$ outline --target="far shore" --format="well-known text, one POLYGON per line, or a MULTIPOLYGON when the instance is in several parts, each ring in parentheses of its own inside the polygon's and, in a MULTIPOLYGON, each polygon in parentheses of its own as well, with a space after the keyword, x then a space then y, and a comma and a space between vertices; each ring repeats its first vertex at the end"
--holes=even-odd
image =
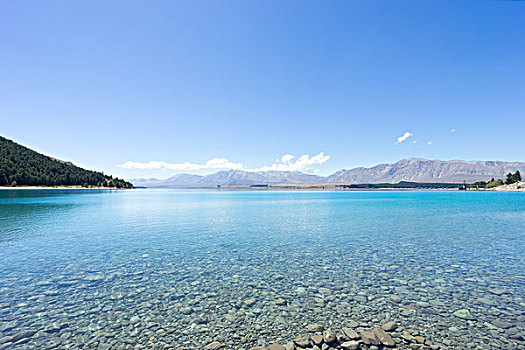
POLYGON ((202 189, 229 190, 245 190, 262 191, 266 190, 287 191, 364 191, 384 190, 395 191, 420 190, 430 190, 457 191, 457 188, 427 188, 421 187, 419 188, 403 187, 394 188, 390 187, 346 187, 339 184, 332 184, 324 185, 312 184, 290 185, 286 184, 284 185, 252 186, 241 185, 231 186, 219 186, 221 187, 214 186, 198 187, 186 188, 189 189, 202 189))
MULTIPOLYGON (((442 187, 436 186, 390 187, 382 187, 381 184, 370 184, 370 187, 366 187, 367 184, 343 184, 326 183, 322 184, 288 184, 266 185, 243 185, 221 186, 210 186, 196 187, 178 188, 158 187, 160 188, 135 187, 135 189, 156 189, 203 190, 232 190, 271 191, 449 191, 458 191, 460 188, 449 186, 453 184, 446 184, 442 187)), ((14 187, 8 186, 0 186, 0 190, 68 190, 72 189, 79 190, 124 190, 125 188, 66 186, 18 186, 14 187)), ((467 188, 466 191, 509 192, 525 192, 525 181, 518 183, 490 188, 467 188)))
MULTIPOLYGON (((462 184, 443 183, 443 187, 438 184, 430 184, 426 186, 422 183, 412 186, 400 187, 390 186, 380 186, 384 184, 356 184, 334 183, 324 183, 322 184, 288 184, 266 185, 250 185, 220 186, 209 186, 186 188, 189 189, 205 189, 228 190, 254 190, 258 191, 265 190, 288 191, 375 191, 379 190, 384 191, 420 191, 424 190, 429 191, 459 191, 462 184)), ((518 192, 525 192, 525 182, 500 186, 492 188, 469 188, 467 184, 466 191, 495 191, 518 192)))

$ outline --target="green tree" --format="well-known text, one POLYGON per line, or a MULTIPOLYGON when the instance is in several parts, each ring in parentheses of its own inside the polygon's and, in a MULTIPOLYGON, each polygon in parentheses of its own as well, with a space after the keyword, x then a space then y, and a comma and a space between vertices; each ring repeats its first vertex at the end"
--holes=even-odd
POLYGON ((520 182, 522 179, 519 170, 518 170, 513 174, 511 173, 507 174, 507 177, 505 183, 508 184, 512 184, 518 182, 520 182))
POLYGON ((503 185, 503 181, 500 179, 496 180, 493 180, 489 182, 486 186, 486 188, 491 188, 503 185))
POLYGON ((506 184, 511 184, 515 181, 513 181, 514 177, 512 173, 509 172, 506 177, 505 185, 506 184))
POLYGON ((477 182, 476 182, 469 187, 474 188, 482 188, 486 187, 487 183, 488 182, 483 181, 479 181, 477 182))

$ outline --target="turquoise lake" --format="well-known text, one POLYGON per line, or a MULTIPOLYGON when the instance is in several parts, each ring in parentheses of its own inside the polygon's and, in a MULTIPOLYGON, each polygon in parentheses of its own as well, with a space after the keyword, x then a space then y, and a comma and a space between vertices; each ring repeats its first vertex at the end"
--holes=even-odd
MULTIPOLYGON (((341 342, 353 337, 342 328, 350 328, 360 333, 394 320, 399 327, 389 332, 399 349, 525 349, 525 193, 438 191, 359 191, 319 192, 130 190, 0 190, 0 349, 203 349, 214 342, 224 349, 249 349, 277 343, 284 345, 305 334, 314 334, 313 325, 321 325, 341 337, 341 342)), ((382 347, 360 344, 364 349, 382 347)))

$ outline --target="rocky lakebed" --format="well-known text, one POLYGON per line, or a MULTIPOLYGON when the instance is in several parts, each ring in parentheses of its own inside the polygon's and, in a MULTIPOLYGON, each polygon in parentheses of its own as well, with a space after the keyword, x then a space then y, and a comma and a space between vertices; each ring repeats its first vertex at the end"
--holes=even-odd
POLYGON ((347 193, 176 192, 160 191, 128 192, 10 192, 4 195, 0 224, 0 349, 172 350, 211 349, 260 350, 341 349, 525 349, 525 310, 524 197, 519 193, 368 192, 347 193))
POLYGON ((0 277, 0 349, 267 349, 271 350, 288 349, 525 349, 525 277, 507 273, 504 266, 494 267, 489 260, 476 262, 476 269, 466 260, 452 261, 439 254, 439 250, 427 249, 427 254, 421 255, 416 245, 409 244, 395 249, 372 245, 353 250, 313 243, 306 245, 276 245, 271 249, 240 244, 220 244, 179 251, 158 250, 147 252, 129 252, 125 250, 81 256, 64 256, 53 262, 31 258, 32 251, 20 252, 27 257, 18 261, 22 266, 4 268, 0 277))

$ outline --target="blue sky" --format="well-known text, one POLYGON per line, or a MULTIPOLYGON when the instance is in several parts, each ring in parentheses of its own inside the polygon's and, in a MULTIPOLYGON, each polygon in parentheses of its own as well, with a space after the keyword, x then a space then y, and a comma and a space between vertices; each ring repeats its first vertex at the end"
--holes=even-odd
POLYGON ((338 169, 372 165, 412 157, 451 159, 524 161, 525 136, 525 1, 156 1, 125 1, 4 1, 0 6, 0 134, 41 152, 90 168, 125 177, 166 177, 177 172, 210 173, 223 166, 247 169, 299 169, 328 174, 338 169), (396 139, 410 133, 402 143, 396 139))

